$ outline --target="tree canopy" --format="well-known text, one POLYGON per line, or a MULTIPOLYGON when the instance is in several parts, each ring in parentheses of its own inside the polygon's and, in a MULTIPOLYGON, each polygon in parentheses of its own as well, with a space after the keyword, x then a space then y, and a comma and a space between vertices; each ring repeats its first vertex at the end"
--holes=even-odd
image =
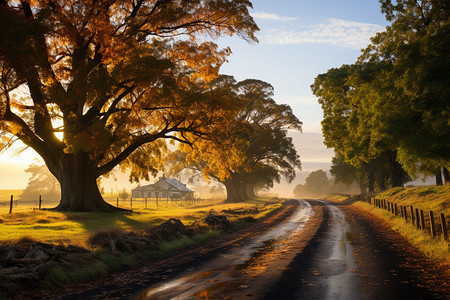
POLYGON ((215 43, 203 38, 235 34, 249 41, 257 41, 253 33, 258 29, 248 11, 252 4, 246 0, 224 1, 220 0, 202 1, 163 0, 39 1, 2 1, 0 6, 0 145, 4 149, 19 140, 36 151, 43 159, 51 172, 61 184, 61 201, 57 209, 90 211, 113 209, 102 200, 95 179, 109 172, 118 165, 131 169, 131 177, 135 179, 147 177, 149 172, 154 173, 162 166, 161 157, 165 150, 165 139, 192 144, 194 136, 197 141, 225 124, 226 112, 233 109, 207 86, 218 74, 219 68, 230 52, 229 48, 220 50, 215 43))
POLYGON ((202 172, 207 178, 212 177, 225 185, 227 192, 227 201, 232 202, 244 201, 254 196, 256 190, 271 187, 283 177, 290 182, 295 178, 295 171, 301 167, 299 158, 291 139, 288 135, 288 129, 301 130, 302 124, 294 114, 289 106, 276 103, 273 99, 273 87, 266 82, 250 79, 239 82, 235 82, 232 77, 222 77, 214 84, 226 88, 230 94, 230 101, 235 101, 234 105, 238 108, 234 116, 229 119, 225 130, 216 138, 215 143, 208 143, 194 149, 185 144, 179 145, 182 153, 178 153, 178 158, 173 159, 175 173, 187 167, 202 172))
POLYGON ((449 100, 450 73, 449 4, 445 1, 434 0, 420 1, 399 1, 381 0, 381 7, 391 25, 383 32, 377 34, 354 64, 328 70, 326 74, 318 75, 312 87, 314 94, 318 96, 324 112, 322 127, 327 146, 334 147, 337 152, 343 155, 345 161, 358 168, 377 159, 384 159, 389 165, 391 186, 401 185, 406 178, 399 162, 412 178, 416 178, 418 170, 440 169, 450 165, 450 104, 449 100))

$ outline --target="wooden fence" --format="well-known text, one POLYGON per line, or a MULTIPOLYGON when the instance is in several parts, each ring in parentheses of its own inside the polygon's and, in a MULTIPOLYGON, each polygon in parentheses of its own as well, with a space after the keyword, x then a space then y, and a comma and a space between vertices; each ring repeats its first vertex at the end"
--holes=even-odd
MULTIPOLYGON (((173 206, 189 206, 194 205, 207 204, 219 201, 216 199, 190 199, 168 198, 142 198, 116 199, 109 197, 104 200, 113 206, 129 209, 137 208, 166 207, 170 205, 173 206)), ((53 207, 57 205, 59 201, 46 201, 40 196, 35 200, 25 200, 21 199, 19 200, 11 194, 9 201, 0 201, 0 208, 3 207, 3 209, 0 209, 0 213, 4 213, 8 212, 10 214, 18 210, 37 209, 39 210, 43 208, 45 203, 47 209, 48 208, 53 207)))
POLYGON ((383 209, 403 219, 407 222, 409 222, 416 227, 425 231, 434 237, 441 236, 444 240, 449 241, 448 231, 449 225, 446 217, 443 213, 435 215, 433 211, 424 211, 412 206, 407 206, 397 205, 397 203, 390 202, 385 199, 382 199, 365 195, 356 195, 356 200, 370 204, 381 209, 383 209))

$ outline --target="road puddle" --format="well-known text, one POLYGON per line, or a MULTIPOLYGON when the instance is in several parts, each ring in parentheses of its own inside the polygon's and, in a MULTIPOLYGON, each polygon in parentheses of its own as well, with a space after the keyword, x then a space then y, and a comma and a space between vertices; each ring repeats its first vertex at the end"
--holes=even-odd
POLYGON ((205 263, 196 269, 187 271, 176 278, 167 280, 166 282, 157 284, 146 289, 136 294, 134 299, 207 299, 211 292, 229 284, 234 285, 239 288, 239 279, 232 276, 235 270, 246 268, 246 264, 252 259, 262 254, 275 248, 282 248, 285 241, 304 228, 305 224, 313 214, 313 211, 310 204, 303 200, 299 200, 299 205, 294 214, 285 221, 277 225, 258 236, 250 240, 244 245, 232 249, 205 263))

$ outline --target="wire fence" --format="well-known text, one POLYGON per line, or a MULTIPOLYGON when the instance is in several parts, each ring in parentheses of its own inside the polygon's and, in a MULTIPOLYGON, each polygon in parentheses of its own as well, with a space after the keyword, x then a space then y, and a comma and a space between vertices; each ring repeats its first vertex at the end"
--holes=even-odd
MULTIPOLYGON (((200 205, 209 205, 221 202, 224 200, 215 198, 207 199, 193 198, 193 199, 167 198, 134 198, 120 199, 119 197, 111 196, 104 196, 104 200, 111 205, 114 206, 126 209, 144 209, 172 207, 186 207, 200 205)), ((59 200, 49 199, 45 199, 44 197, 40 196, 35 199, 23 199, 19 196, 11 195, 9 197, 3 196, 0 199, 0 214, 32 211, 33 210, 50 209, 55 207, 59 204, 59 200)))

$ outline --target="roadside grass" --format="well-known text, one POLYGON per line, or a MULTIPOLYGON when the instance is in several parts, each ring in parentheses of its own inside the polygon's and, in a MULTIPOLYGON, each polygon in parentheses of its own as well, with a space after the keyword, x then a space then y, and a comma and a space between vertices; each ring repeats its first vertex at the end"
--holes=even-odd
POLYGON ((227 214, 228 219, 232 222, 234 231, 248 224, 242 219, 249 215, 256 219, 263 218, 283 205, 280 199, 265 199, 259 198, 243 203, 223 203, 223 201, 209 201, 209 203, 177 205, 172 205, 170 201, 146 208, 143 201, 133 202, 133 213, 103 213, 59 212, 33 209, 34 205, 23 205, 11 214, 4 212, 0 214, 0 243, 13 243, 23 239, 28 239, 53 244, 76 245, 93 250, 98 262, 69 269, 57 267, 51 268, 45 277, 39 281, 44 289, 51 289, 69 283, 84 282, 95 279, 112 272, 128 270, 141 264, 185 248, 193 246, 224 233, 220 231, 211 230, 188 237, 183 237, 161 243, 157 249, 151 249, 129 253, 113 253, 100 249, 92 248, 87 240, 94 234, 105 230, 121 232, 130 230, 138 232, 158 225, 171 218, 178 218, 186 225, 202 220, 208 213, 221 214, 223 210, 244 210, 258 208, 258 213, 233 215, 227 214))
MULTIPOLYGON (((417 248, 421 250, 426 256, 433 259, 441 264, 450 265, 450 243, 446 241, 440 236, 433 238, 429 232, 417 228, 409 222, 383 209, 378 208, 365 202, 355 201, 355 198, 343 198, 345 197, 334 198, 328 197, 327 200, 340 203, 354 205, 376 215, 389 223, 392 229, 398 232, 407 239, 417 248)), ((436 214, 444 213, 448 221, 450 217, 450 185, 444 186, 433 186, 402 188, 394 188, 379 194, 376 197, 380 199, 385 199, 390 202, 405 206, 413 206, 425 212, 432 210, 436 214)))
POLYGON ((394 188, 382 193, 378 194, 376 198, 385 199, 398 205, 411 206, 411 205, 420 210, 428 211, 432 210, 435 214, 440 213, 444 213, 450 219, 450 185, 446 185, 444 186, 430 186, 407 188, 394 188))
POLYGON ((77 268, 71 269, 63 269, 59 267, 52 268, 48 275, 41 281, 43 289, 50 289, 70 283, 77 283, 86 282, 107 274, 111 272, 116 272, 130 269, 136 267, 144 261, 148 261, 168 254, 180 249, 199 244, 206 240, 220 235, 220 231, 209 231, 204 233, 198 234, 191 237, 185 237, 162 243, 157 250, 148 250, 131 253, 114 254, 110 252, 102 250, 98 250, 94 252, 98 262, 90 265, 83 265, 77 268))
POLYGON ((45 278, 41 280, 41 284, 44 289, 51 289, 60 286, 64 284, 86 282, 97 278, 108 273, 108 269, 106 265, 102 262, 98 262, 91 265, 85 265, 69 270, 58 267, 52 268, 45 278))
MULTIPOLYGON (((185 226, 202 219, 211 211, 218 213, 226 209, 249 209, 256 206, 259 210, 258 214, 254 216, 256 219, 264 217, 270 212, 281 206, 280 200, 256 199, 245 203, 225 203, 217 201, 193 205, 173 206, 170 202, 162 205, 145 208, 143 203, 136 203, 132 213, 108 213, 58 212, 42 210, 33 210, 33 206, 22 207, 20 211, 13 210, 13 214, 4 213, 0 214, 0 243, 16 241, 25 236, 29 237, 42 242, 58 244, 71 244, 88 248, 87 239, 89 235, 99 230, 118 228, 125 230, 140 230, 158 225, 170 218, 176 218, 181 220, 185 226)), ((239 216, 229 216, 230 221, 235 221, 239 216)))

